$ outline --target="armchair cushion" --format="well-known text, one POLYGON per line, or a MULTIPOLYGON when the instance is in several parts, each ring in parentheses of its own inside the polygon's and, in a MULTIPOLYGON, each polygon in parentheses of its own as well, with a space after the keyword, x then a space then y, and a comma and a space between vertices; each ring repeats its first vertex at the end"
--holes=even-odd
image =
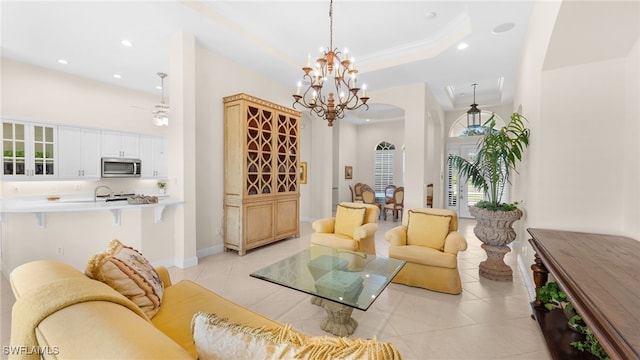
POLYGON ((431 214, 409 210, 409 218, 407 228, 407 244, 427 247, 441 251, 443 251, 445 240, 449 232, 451 216, 431 214))
POLYGON ((355 230, 362 225, 364 220, 366 209, 365 207, 350 207, 342 205, 338 205, 337 208, 335 220, 335 233, 351 237, 354 237, 355 230))
POLYGON ((457 265, 457 258, 456 254, 451 254, 427 247, 415 245, 409 245, 405 246, 391 246, 389 249, 389 257, 396 259, 400 259, 412 263, 432 266, 444 268, 456 269, 457 265))

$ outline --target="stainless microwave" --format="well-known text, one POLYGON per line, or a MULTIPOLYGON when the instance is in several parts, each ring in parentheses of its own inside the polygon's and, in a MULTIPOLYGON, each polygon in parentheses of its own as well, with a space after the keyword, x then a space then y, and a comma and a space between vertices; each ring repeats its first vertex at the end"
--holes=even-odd
POLYGON ((141 159, 115 158, 101 158, 101 175, 103 178, 126 177, 141 177, 141 159))

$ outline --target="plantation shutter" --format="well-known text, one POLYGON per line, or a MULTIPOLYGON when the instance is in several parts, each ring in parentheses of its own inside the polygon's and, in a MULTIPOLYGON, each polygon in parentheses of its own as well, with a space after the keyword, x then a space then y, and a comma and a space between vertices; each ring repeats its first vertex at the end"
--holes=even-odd
POLYGON ((394 145, 383 141, 377 145, 376 149, 374 162, 375 166, 374 171, 374 192, 379 193, 384 192, 387 186, 394 183, 394 153, 395 147, 394 145))
MULTIPOLYGON (((457 173, 452 165, 451 166, 447 160, 446 164, 446 195, 447 209, 452 210, 458 212, 458 182, 457 173)), ((447 151, 447 159, 448 159, 450 155, 459 155, 459 151, 457 149, 453 149, 449 148, 447 151)))

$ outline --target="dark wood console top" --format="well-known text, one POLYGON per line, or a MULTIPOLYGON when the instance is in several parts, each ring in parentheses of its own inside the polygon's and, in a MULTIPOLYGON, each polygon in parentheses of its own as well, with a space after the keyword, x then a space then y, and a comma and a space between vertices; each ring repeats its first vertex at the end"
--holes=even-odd
MULTIPOLYGON (((532 236, 530 242, 543 264, 567 294, 578 313, 592 330, 611 359, 640 359, 640 242, 627 237, 542 229, 527 229, 532 236)), ((534 268, 534 279, 537 274, 534 268)))

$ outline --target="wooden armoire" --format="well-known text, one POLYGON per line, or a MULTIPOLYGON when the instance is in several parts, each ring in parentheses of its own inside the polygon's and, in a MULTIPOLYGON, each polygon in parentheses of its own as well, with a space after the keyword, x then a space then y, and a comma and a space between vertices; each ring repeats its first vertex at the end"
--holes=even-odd
POLYGON ((244 255, 247 250, 287 238, 299 236, 299 140, 300 112, 242 93, 224 97, 224 142, 224 166, 225 170, 224 185, 224 248, 238 251, 239 255, 244 255))

